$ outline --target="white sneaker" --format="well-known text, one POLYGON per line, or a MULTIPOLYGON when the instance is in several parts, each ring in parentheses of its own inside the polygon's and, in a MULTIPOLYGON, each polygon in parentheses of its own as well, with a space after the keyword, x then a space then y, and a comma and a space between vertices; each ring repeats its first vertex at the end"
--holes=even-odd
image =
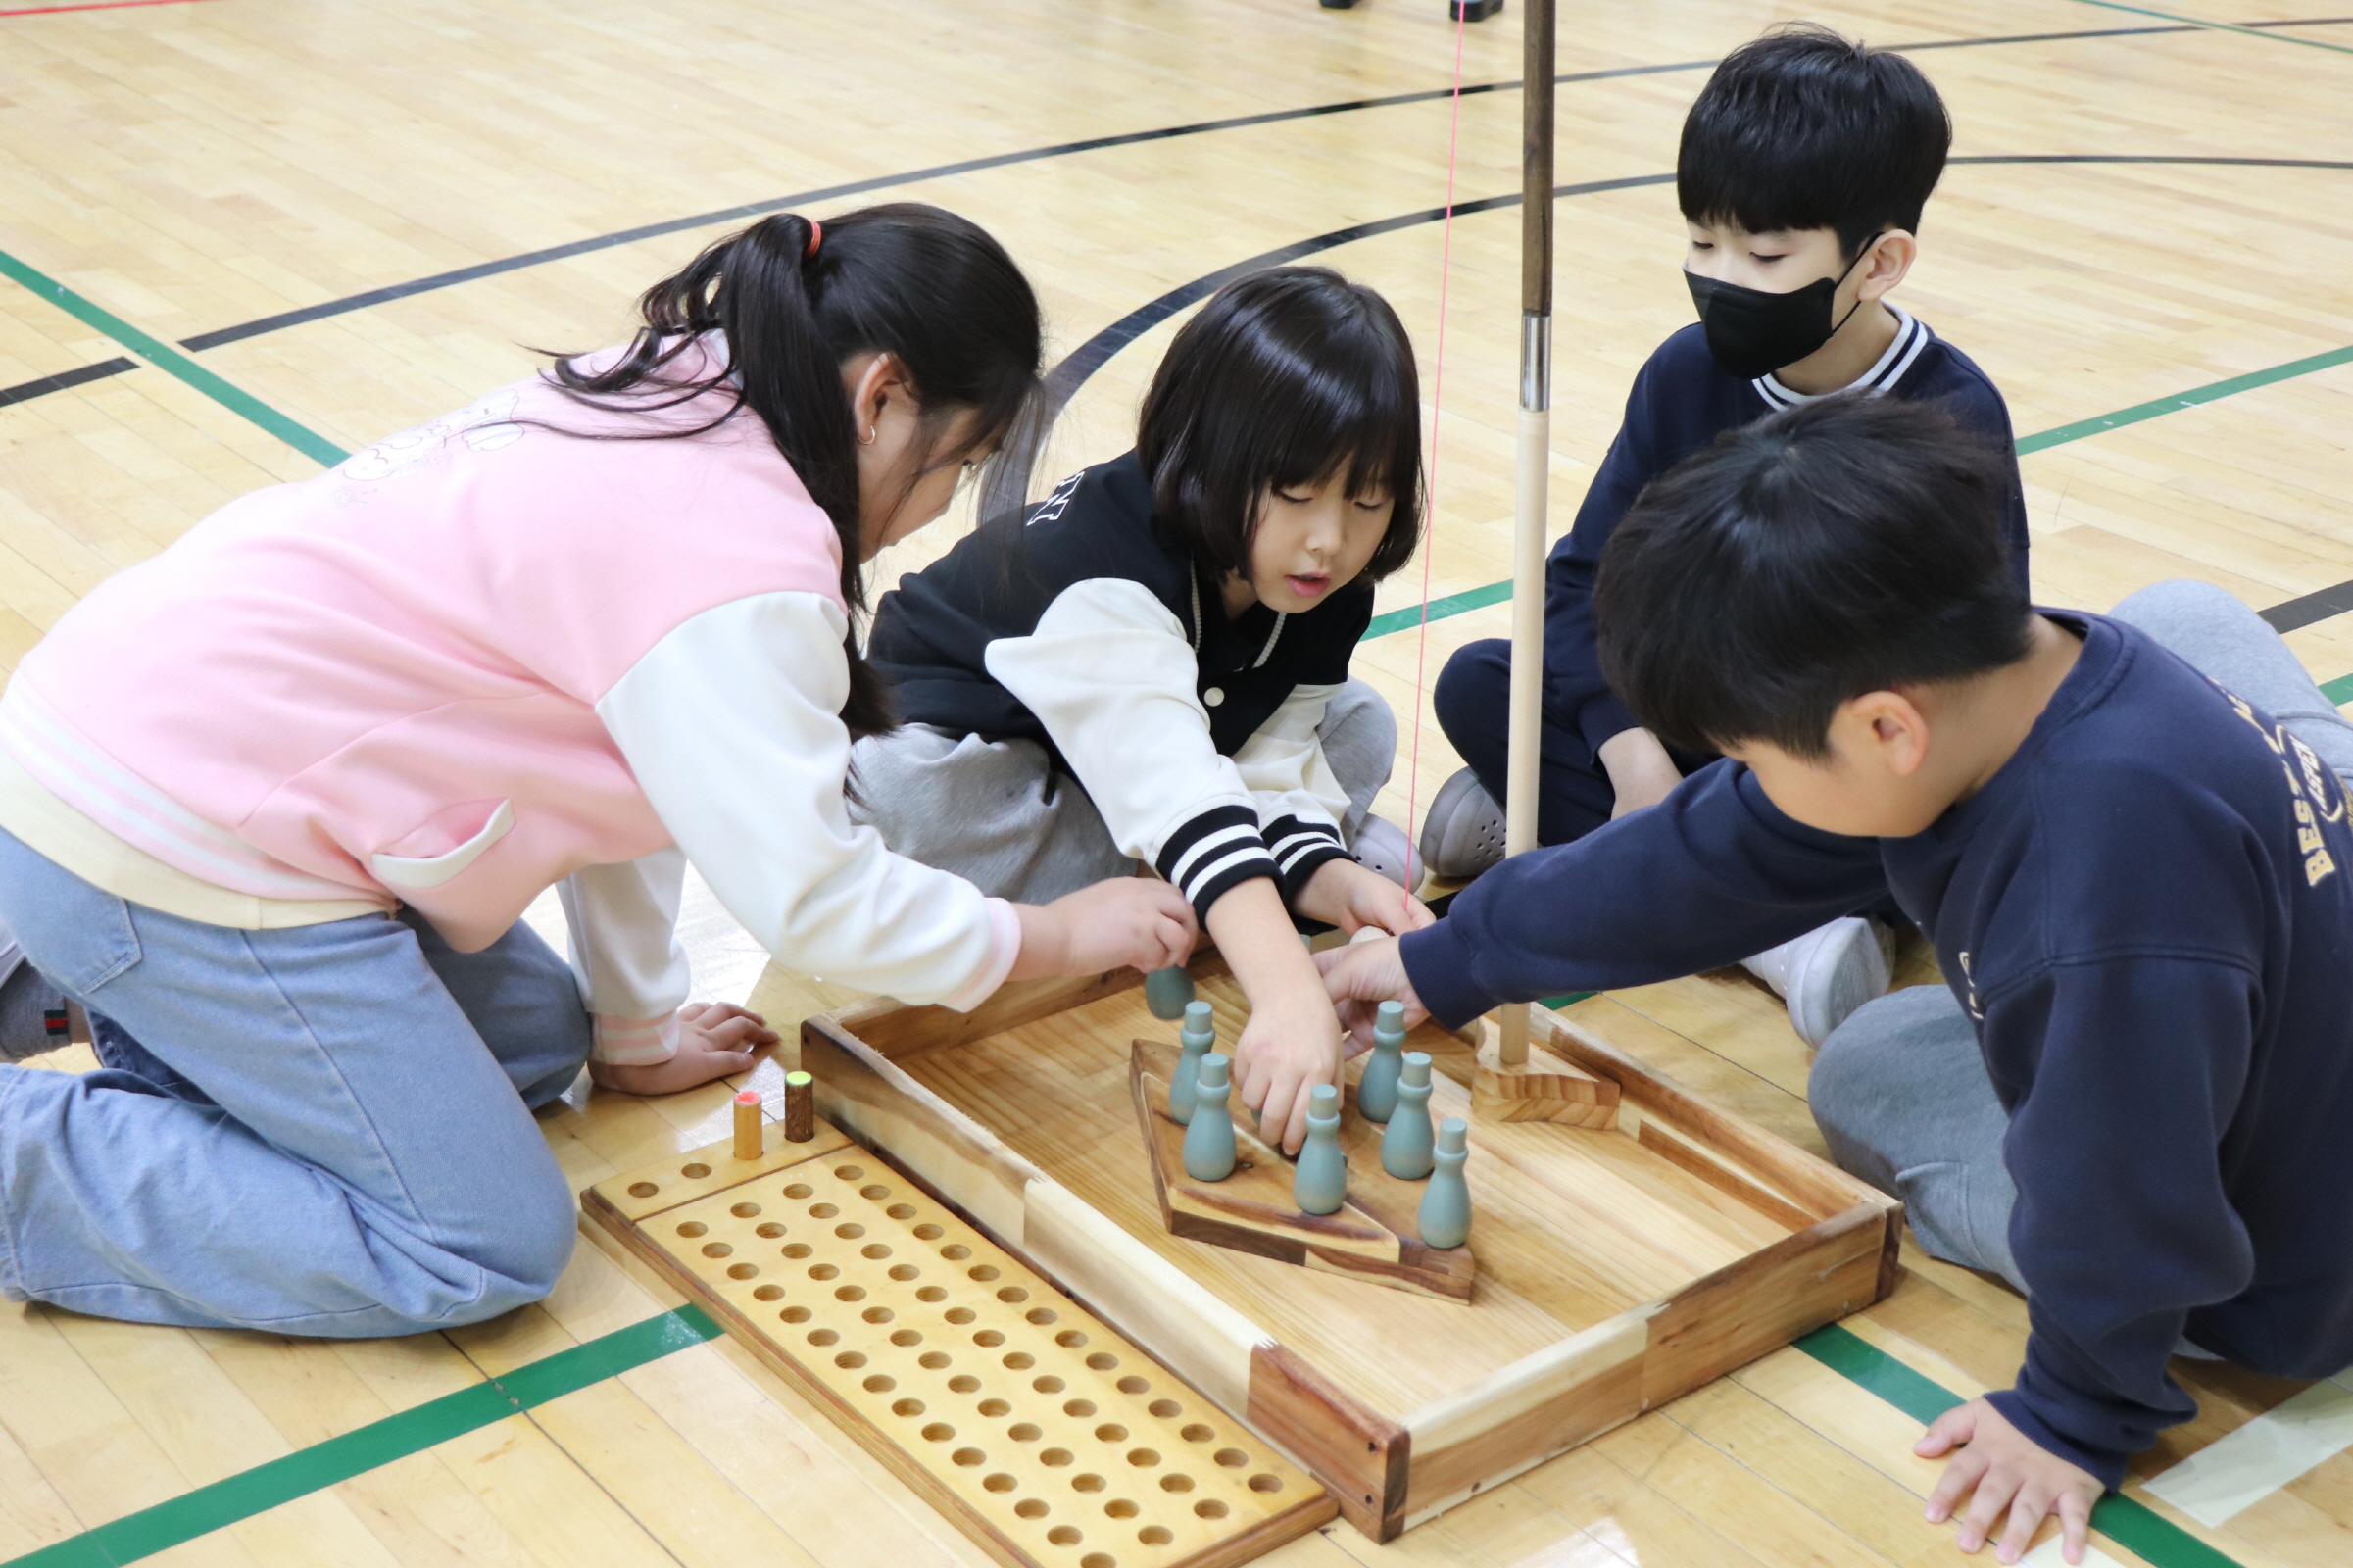
POLYGON ((1368 814, 1357 830, 1349 847, 1352 858, 1410 893, 1420 880, 1421 867, 1402 829, 1382 817, 1368 814))
POLYGON ((1455 880, 1474 878, 1500 861, 1504 853, 1505 819, 1503 808, 1489 795, 1471 769, 1463 767, 1447 779, 1433 800, 1425 819, 1420 845, 1423 863, 1433 875, 1455 880))
POLYGON ((1844 917, 1743 960, 1741 966, 1765 982, 1785 999, 1791 1025, 1808 1046, 1819 1049, 1830 1033, 1866 1003, 1887 993, 1891 983, 1893 934, 1878 922, 1864 917, 1844 917))

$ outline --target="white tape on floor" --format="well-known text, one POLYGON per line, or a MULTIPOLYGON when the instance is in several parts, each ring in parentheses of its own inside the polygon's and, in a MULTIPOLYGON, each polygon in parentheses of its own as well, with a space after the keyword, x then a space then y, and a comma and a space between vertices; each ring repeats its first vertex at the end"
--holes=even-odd
MULTIPOLYGON (((2062 1537, 2055 1535, 2021 1558, 2022 1568, 2069 1568, 2062 1553, 2062 1537)), ((2082 1568, 2125 1568, 2119 1560, 2103 1552, 2094 1544, 2086 1543, 2082 1568)))
POLYGON ((2229 1434, 2148 1482, 2144 1491, 2211 1528, 2218 1526, 2353 1445, 2353 1389, 2336 1380, 2320 1382, 2229 1434))

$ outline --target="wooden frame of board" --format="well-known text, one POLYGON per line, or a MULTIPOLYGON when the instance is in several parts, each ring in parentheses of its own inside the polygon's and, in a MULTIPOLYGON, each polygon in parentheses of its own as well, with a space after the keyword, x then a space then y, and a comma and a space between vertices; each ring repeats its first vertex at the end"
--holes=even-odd
MULTIPOLYGON (((1438 1301, 1174 1238, 1161 1229, 1126 1075, 1132 1038, 1168 1032, 1144 1009, 1138 974, 1009 985, 969 1014, 882 1002, 806 1020, 799 1044, 823 1116, 932 1192, 1321 1480, 1354 1527, 1379 1541, 1885 1296, 1893 1286, 1901 1204, 1749 1122, 1695 1098, 1589 1032, 1536 1008, 1537 1045, 1619 1088, 1619 1113, 1608 1130, 1473 1120, 1471 1164, 1482 1291, 1469 1304, 1438 1301), (1437 1369, 1399 1394, 1392 1385, 1416 1362, 1498 1346, 1495 1363, 1437 1369), (1642 1254, 1650 1235, 1693 1237, 1683 1263, 1642 1254), (1095 1111, 1095 1138, 1063 1137, 1056 1119, 1095 1111), (1346 1334, 1315 1333, 1337 1312, 1349 1318, 1346 1334)), ((1439 1112, 1467 1115, 1477 1042, 1424 1024, 1410 1044, 1438 1057, 1439 1112)), ((1213 956, 1195 962, 1195 978, 1230 1026, 1240 996, 1213 956)))

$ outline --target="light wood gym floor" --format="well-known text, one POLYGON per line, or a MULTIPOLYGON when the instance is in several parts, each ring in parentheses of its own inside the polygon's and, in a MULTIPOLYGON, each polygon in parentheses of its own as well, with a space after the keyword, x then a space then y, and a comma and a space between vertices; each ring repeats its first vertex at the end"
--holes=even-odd
MULTIPOLYGON (((753 212, 910 197, 954 206, 1002 235, 1044 292, 1061 353, 1112 349, 1076 393, 1040 481, 1124 449, 1134 402, 1198 280, 1254 257, 1314 257, 1388 291, 1437 375, 1445 227, 1416 220, 1446 200, 1454 31, 1440 0, 1368 0, 1347 13, 1297 0, 912 0, 848 5, 603 0, 143 0, 0 10, 0 669, 105 575, 153 554, 221 502, 447 411, 534 366, 523 344, 586 348, 621 336, 633 293, 753 212)), ((2353 677, 2353 25, 2304 0, 1915 0, 1788 6, 1719 0, 1562 5, 1553 521, 1564 528, 1647 350, 1690 317, 1670 175, 1679 121, 1712 59, 1775 20, 1810 16, 1876 42, 1913 45, 1954 111, 1958 144, 1903 299, 1995 377, 2024 441, 2040 599, 2097 609, 2164 577, 2205 577, 2269 610, 2323 682, 2353 677)), ((933 1565, 985 1559, 818 1415, 722 1340, 657 1355, 642 1325, 677 1302, 587 1244, 547 1304, 453 1335, 343 1346, 126 1326, 33 1308, 0 1309, 0 1562, 315 1565, 933 1565)), ((1828 1568, 1953 1561, 1952 1533, 1919 1518, 1936 1467, 1909 1457, 1920 1398, 2008 1383, 2026 1320, 2010 1293, 1908 1251, 1904 1282, 1828 1359, 1789 1348, 1494 1491, 1383 1549, 1337 1525, 1267 1558, 1272 1563, 1828 1568)), ((2205 1412, 2140 1463, 2130 1492, 2179 1532, 2095 1543, 2114 1563, 2353 1563, 2353 1389, 2182 1368, 2205 1412)), ((1519 213, 1503 204, 1452 222, 1429 594, 1483 606, 1368 641, 1360 664, 1405 715, 1454 646, 1501 633, 1510 500, 1519 213)), ((1575 1003, 1576 1016, 1698 1089, 1810 1148, 1803 1051, 1771 996, 1744 979, 1710 976, 1575 1003)), ((545 1128, 579 1184, 722 1135, 723 1086, 660 1102, 602 1096, 545 1128)), ((1517 1, 1463 38, 1458 199, 1518 191, 1517 1)), ((706 995, 750 993, 783 1025, 847 994, 773 971, 709 907, 695 925, 706 995)), ((1456 764, 1427 724, 1384 809, 1401 820, 1456 764)), ((885 582, 954 537, 948 522, 885 566, 885 582)), ((1421 600, 1420 563, 1383 588, 1385 611, 1421 600)))

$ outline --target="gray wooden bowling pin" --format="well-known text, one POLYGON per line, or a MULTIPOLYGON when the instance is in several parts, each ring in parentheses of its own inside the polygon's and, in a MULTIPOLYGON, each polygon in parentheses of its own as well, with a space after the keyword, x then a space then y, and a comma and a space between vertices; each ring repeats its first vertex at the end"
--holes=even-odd
POLYGON ((1347 1190, 1347 1156, 1337 1141, 1340 1118, 1339 1091, 1333 1086, 1321 1084, 1312 1087, 1306 1122, 1306 1137, 1295 1168, 1294 1197, 1300 1211, 1311 1214, 1330 1214, 1341 1208, 1347 1190))
POLYGON ((1154 1017, 1164 1020, 1174 1020, 1183 1015, 1195 997, 1194 983, 1188 970, 1181 966, 1171 966, 1147 973, 1145 988, 1148 1008, 1154 1017))
POLYGON ((1418 1211, 1418 1230, 1422 1243, 1441 1250, 1460 1247, 1467 1239, 1471 1218, 1470 1200, 1463 1170, 1467 1155, 1467 1124, 1462 1118, 1447 1117, 1438 1129, 1435 1151, 1435 1167, 1418 1211))
POLYGON ((1381 1149, 1383 1168, 1392 1176, 1416 1181, 1429 1175, 1433 1167, 1433 1132, 1428 1110, 1431 1088, 1431 1056, 1423 1052, 1404 1053, 1398 1086, 1398 1102, 1385 1131, 1381 1149))
POLYGON ((1384 1001, 1377 1010, 1374 1048, 1358 1082, 1357 1103, 1360 1113, 1370 1121, 1387 1123, 1396 1109, 1405 1032, 1401 1004, 1384 1001))
POLYGON ((1207 1002, 1192 1001, 1184 1008, 1184 1026, 1180 1034, 1181 1054, 1168 1090, 1168 1108, 1171 1119, 1180 1124, 1189 1124, 1195 1108, 1201 1060, 1216 1041, 1211 1007, 1207 1002))
POLYGON ((1196 1102, 1183 1144, 1184 1165, 1189 1176, 1201 1181, 1222 1181, 1232 1174, 1237 1159, 1236 1140, 1228 1104, 1230 1060, 1225 1054, 1211 1052, 1201 1057, 1196 1102))

